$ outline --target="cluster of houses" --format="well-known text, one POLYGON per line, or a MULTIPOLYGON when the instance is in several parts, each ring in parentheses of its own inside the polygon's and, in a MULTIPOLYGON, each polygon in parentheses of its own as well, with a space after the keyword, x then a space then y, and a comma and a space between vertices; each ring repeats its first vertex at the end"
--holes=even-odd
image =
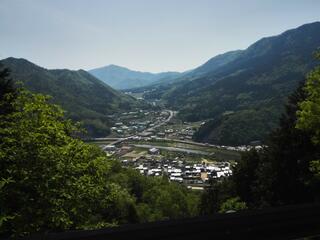
POLYGON ((161 112, 151 111, 139 110, 141 111, 122 113, 121 115, 114 117, 114 118, 118 120, 111 129, 112 133, 117 135, 121 135, 136 134, 144 132, 146 129, 154 127, 157 124, 162 122, 166 120, 166 117, 165 112, 161 112))
POLYGON ((224 149, 232 151, 238 151, 242 152, 249 151, 252 149, 260 150, 264 148, 265 147, 267 146, 261 145, 248 145, 232 146, 216 145, 211 145, 213 144, 209 145, 219 149, 224 149))
POLYGON ((172 138, 174 138, 182 140, 191 140, 193 135, 195 132, 195 131, 192 127, 188 126, 186 128, 178 129, 175 130, 171 129, 167 129, 166 128, 165 133, 172 138))
POLYGON ((147 121, 135 123, 134 121, 130 121, 129 123, 117 122, 115 124, 111 129, 112 133, 117 133, 115 134, 123 135, 130 134, 143 131, 149 126, 150 122, 151 121, 147 121))
POLYGON ((205 163, 191 164, 181 160, 177 157, 174 159, 158 158, 153 156, 158 154, 159 150, 156 148, 151 148, 148 155, 141 157, 137 159, 129 160, 126 159, 122 160, 123 165, 134 168, 142 174, 146 176, 166 176, 171 181, 175 182, 182 183, 188 186, 195 186, 199 187, 207 185, 210 179, 217 179, 223 177, 227 177, 232 175, 231 167, 229 162, 205 163))
POLYGON ((194 135, 195 131, 192 127, 189 126, 185 128, 178 131, 178 136, 180 140, 191 140, 193 135, 194 135))
POLYGON ((176 129, 175 130, 171 128, 164 129, 163 131, 160 131, 152 135, 156 135, 157 137, 164 138, 164 137, 168 138, 184 140, 192 140, 192 136, 194 135, 195 131, 195 130, 190 127, 185 127, 187 128, 179 129, 180 130, 176 129))

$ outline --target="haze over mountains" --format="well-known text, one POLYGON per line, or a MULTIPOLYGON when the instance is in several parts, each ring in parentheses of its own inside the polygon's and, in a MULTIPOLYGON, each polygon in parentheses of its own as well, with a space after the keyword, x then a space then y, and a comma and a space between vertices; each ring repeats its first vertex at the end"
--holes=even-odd
POLYGON ((157 73, 143 72, 131 70, 127 68, 115 65, 109 65, 107 66, 93 69, 89 71, 92 75, 96 77, 112 87, 116 89, 128 89, 142 87, 146 86, 151 85, 159 81, 161 82, 161 79, 172 79, 177 77, 181 74, 177 72, 169 72, 157 73))
POLYGON ((145 100, 160 100, 166 107, 179 111, 178 117, 185 121, 204 121, 208 122, 195 134, 195 140, 230 145, 245 144, 255 140, 263 140, 271 130, 277 127, 279 118, 287 97, 305 78, 306 73, 312 69, 315 64, 312 54, 320 45, 320 21, 301 26, 278 35, 261 39, 244 50, 231 51, 214 57, 199 67, 182 73, 174 72, 154 73, 134 71, 114 65, 89 70, 90 74, 82 70, 76 71, 64 70, 48 70, 35 65, 23 59, 8 58, 0 62, 12 70, 14 79, 22 81, 30 90, 52 95, 55 102, 62 105, 73 119, 83 121, 92 135, 101 136, 108 132, 110 126, 109 119, 105 116, 115 112, 128 110, 141 107, 142 103, 111 88, 120 89, 133 89, 144 93, 145 100))

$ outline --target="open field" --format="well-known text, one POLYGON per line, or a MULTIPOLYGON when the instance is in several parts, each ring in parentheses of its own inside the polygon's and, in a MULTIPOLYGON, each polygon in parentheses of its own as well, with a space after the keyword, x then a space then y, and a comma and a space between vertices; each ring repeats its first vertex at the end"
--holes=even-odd
POLYGON ((169 149, 164 149, 162 150, 170 151, 170 147, 173 148, 188 149, 194 151, 199 151, 207 153, 209 153, 204 155, 208 155, 211 154, 218 160, 239 160, 241 156, 239 152, 223 149, 217 147, 201 146, 192 144, 176 142, 174 141, 161 141, 156 140, 152 141, 142 141, 130 142, 127 144, 138 145, 147 145, 156 147, 158 146, 165 147, 169 147, 169 149))

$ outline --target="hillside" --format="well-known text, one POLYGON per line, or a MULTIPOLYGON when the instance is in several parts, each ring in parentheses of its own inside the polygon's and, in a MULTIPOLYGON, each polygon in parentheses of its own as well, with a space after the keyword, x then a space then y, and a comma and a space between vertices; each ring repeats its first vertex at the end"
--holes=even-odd
POLYGON ((147 86, 155 83, 164 79, 170 79, 175 78, 181 74, 177 72, 150 73, 146 72, 134 71, 127 68, 114 65, 109 65, 107 66, 90 70, 89 71, 91 74, 112 87, 116 89, 126 89, 137 88, 147 86))
POLYGON ((262 140, 278 123, 278 118, 283 110, 281 106, 285 103, 287 96, 297 87, 298 83, 304 80, 306 74, 315 64, 312 54, 320 45, 320 22, 315 22, 285 32, 280 35, 261 39, 241 52, 237 52, 236 56, 226 63, 218 67, 211 66, 212 72, 205 68, 207 73, 190 81, 181 81, 162 88, 148 94, 147 97, 162 98, 166 104, 180 111, 180 117, 185 120, 192 121, 211 119, 196 135, 195 139, 199 141, 207 141, 215 143, 235 145, 248 143, 255 140, 262 140))
POLYGON ((49 70, 38 66, 24 59, 8 58, 0 61, 2 64, 10 69, 12 78, 16 81, 21 81, 26 88, 32 91, 49 95, 53 97, 52 101, 62 106, 67 112, 67 116, 76 121, 82 121, 90 136, 105 136, 109 131, 111 122, 107 116, 116 112, 129 110, 138 106, 139 103, 131 97, 116 91, 90 74, 83 70, 73 71, 65 69, 57 70, 49 70))
POLYGON ((241 54, 241 50, 237 50, 233 51, 227 52, 226 53, 218 55, 210 59, 205 63, 197 68, 193 69, 183 72, 176 76, 168 78, 169 77, 162 78, 147 86, 135 89, 132 89, 132 91, 141 92, 149 92, 144 96, 147 98, 158 98, 165 92, 173 86, 177 84, 183 84, 188 81, 192 81, 205 75, 214 70, 219 68, 236 59, 241 54))
POLYGON ((192 70, 188 71, 184 74, 179 79, 175 78, 175 82, 189 80, 193 80, 203 76, 222 67, 238 58, 242 54, 242 50, 234 50, 236 51, 231 51, 221 54, 218 55, 210 59, 206 62, 200 66, 192 70))

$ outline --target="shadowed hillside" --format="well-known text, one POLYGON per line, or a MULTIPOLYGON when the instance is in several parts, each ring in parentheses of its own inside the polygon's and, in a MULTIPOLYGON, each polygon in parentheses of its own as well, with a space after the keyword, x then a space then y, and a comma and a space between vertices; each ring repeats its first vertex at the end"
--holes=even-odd
POLYGON ((14 81, 21 81, 25 87, 32 91, 49 95, 53 97, 53 102, 62 106, 67 112, 67 116, 76 121, 82 121, 90 136, 105 136, 109 132, 110 124, 110 119, 106 116, 117 112, 130 110, 136 107, 141 107, 141 104, 131 97, 116 91, 90 74, 83 70, 73 71, 65 69, 53 70, 49 70, 38 66, 24 59, 8 58, 0 62, 11 70, 14 81))

